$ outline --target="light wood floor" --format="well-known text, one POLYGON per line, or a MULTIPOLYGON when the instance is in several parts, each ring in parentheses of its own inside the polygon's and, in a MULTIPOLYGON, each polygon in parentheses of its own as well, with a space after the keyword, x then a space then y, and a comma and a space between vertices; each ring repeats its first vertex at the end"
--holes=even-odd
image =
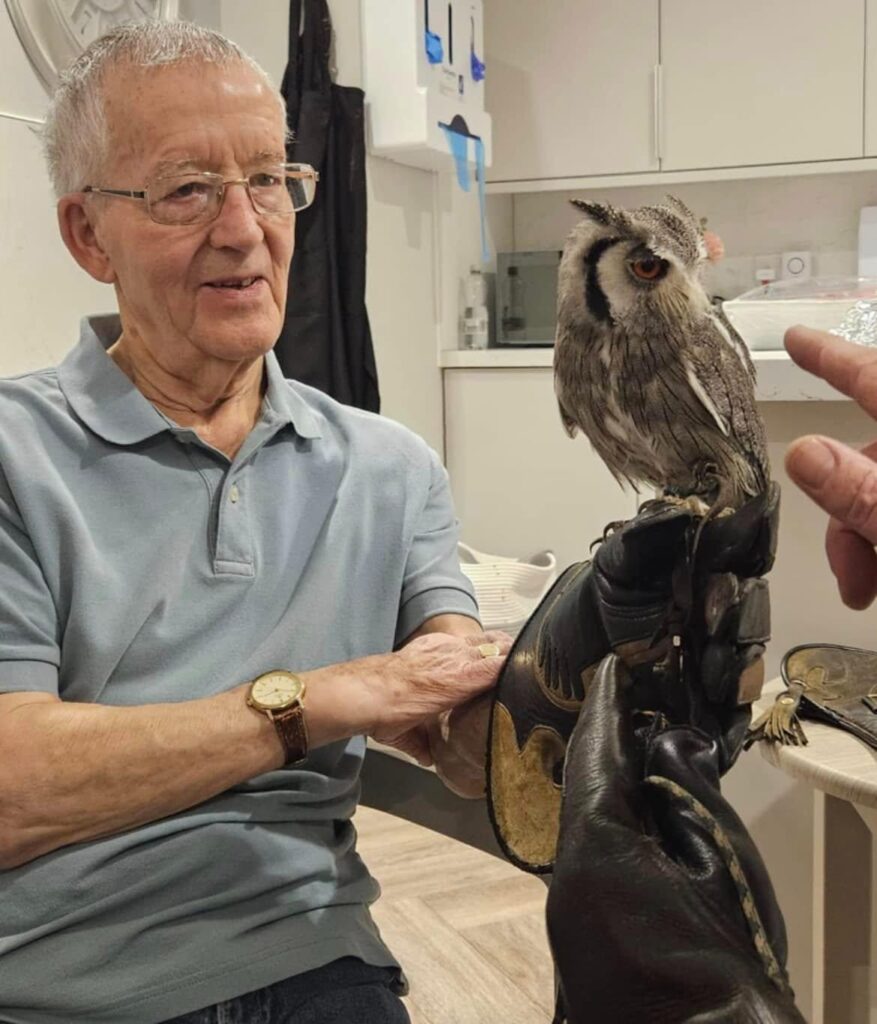
POLYGON ((412 990, 405 1001, 414 1024, 548 1024, 553 1014, 553 973, 544 924, 545 885, 539 878, 523 873, 509 863, 383 812, 360 806, 354 820, 359 835, 358 850, 384 892, 372 911, 385 941, 403 965, 412 990))

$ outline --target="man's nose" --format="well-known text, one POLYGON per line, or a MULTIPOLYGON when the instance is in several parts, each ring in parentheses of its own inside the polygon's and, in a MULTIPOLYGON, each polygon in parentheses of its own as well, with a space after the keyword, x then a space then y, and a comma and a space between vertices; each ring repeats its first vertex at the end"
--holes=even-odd
POLYGON ((245 184, 241 182, 232 182, 225 185, 222 205, 218 215, 211 225, 210 240, 215 247, 249 247, 261 241, 264 235, 259 215, 255 209, 245 184))

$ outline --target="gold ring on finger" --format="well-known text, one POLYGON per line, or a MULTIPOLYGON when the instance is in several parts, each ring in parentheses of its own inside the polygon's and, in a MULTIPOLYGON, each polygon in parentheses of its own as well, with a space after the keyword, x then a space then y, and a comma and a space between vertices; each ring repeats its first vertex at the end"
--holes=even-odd
POLYGON ((495 643, 490 642, 478 645, 477 649, 482 658, 494 657, 500 655, 500 647, 495 643))

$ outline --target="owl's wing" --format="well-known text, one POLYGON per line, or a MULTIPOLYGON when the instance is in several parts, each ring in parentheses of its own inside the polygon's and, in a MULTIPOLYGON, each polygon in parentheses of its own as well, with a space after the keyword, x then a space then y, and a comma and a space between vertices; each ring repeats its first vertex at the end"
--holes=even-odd
POLYGON ((689 343, 684 350, 684 364, 691 389, 723 433, 747 457, 764 481, 768 478, 766 445, 763 426, 755 401, 755 369, 745 344, 724 315, 717 311, 704 319, 693 332, 689 343))
POLYGON ((727 316, 721 304, 712 307, 712 317, 720 332, 738 356, 754 382, 756 378, 756 371, 747 345, 727 316))
POLYGON ((564 403, 564 399, 562 383, 555 371, 554 382, 555 394, 557 399, 561 420, 564 428, 569 437, 574 437, 580 428, 579 424, 570 413, 564 403))
POLYGON ((587 426, 581 422, 576 413, 581 404, 578 400, 580 390, 588 384, 587 360, 582 356, 592 341, 592 330, 589 325, 582 327, 575 331, 563 323, 559 316, 553 360, 554 370, 554 389, 562 422, 566 433, 573 438, 579 430, 590 436, 587 426))

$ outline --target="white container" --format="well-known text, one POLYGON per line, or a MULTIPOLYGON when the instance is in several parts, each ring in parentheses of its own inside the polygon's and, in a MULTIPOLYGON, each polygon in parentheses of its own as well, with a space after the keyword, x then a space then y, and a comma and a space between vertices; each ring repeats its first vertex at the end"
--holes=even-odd
POLYGON ((461 327, 461 348, 471 350, 484 349, 488 348, 489 332, 487 297, 487 285, 483 272, 477 267, 472 267, 464 284, 464 306, 461 327))
POLYGON ((800 324, 827 331, 836 330, 852 307, 860 300, 877 298, 877 278, 813 278, 805 281, 791 280, 775 282, 749 291, 722 305, 726 314, 751 351, 782 350, 784 333, 791 325, 800 324))
POLYGON ((471 581, 476 593, 482 624, 485 629, 502 629, 514 634, 518 631, 549 590, 557 578, 556 558, 551 550, 543 550, 525 560, 481 552, 462 542, 457 543, 461 570, 471 581))

